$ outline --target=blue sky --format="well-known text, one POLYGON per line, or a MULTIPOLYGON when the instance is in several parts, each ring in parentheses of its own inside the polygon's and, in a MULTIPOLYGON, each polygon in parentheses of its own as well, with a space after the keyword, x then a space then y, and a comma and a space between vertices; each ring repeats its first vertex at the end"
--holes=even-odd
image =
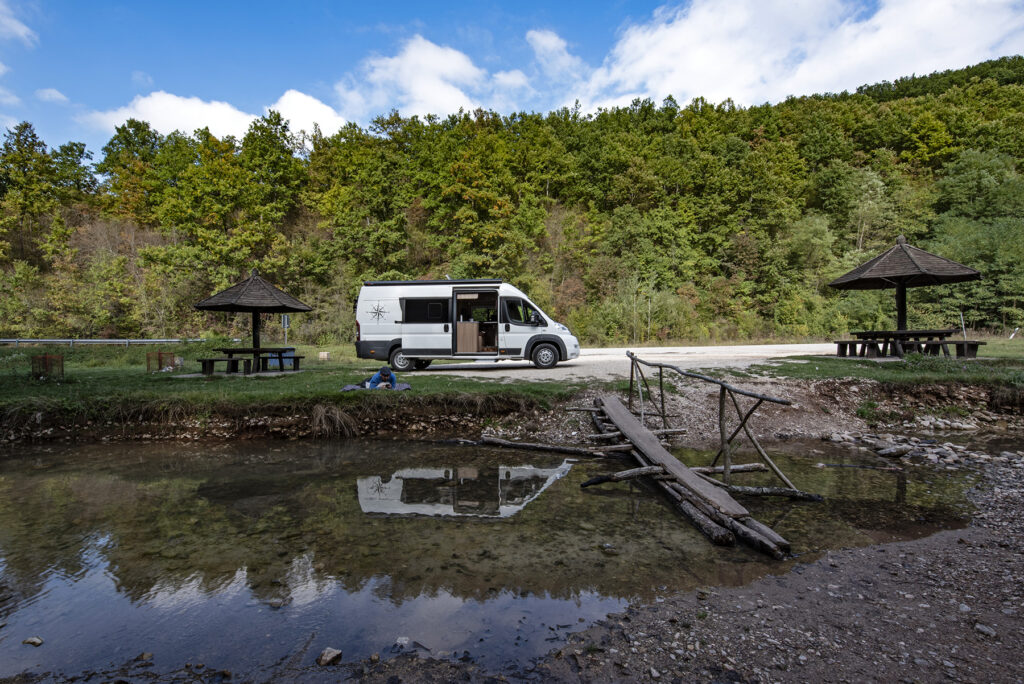
POLYGON ((251 120, 272 108, 280 110, 297 130, 310 130, 314 122, 330 133, 347 120, 362 124, 394 108, 405 114, 448 114, 462 108, 486 107, 505 113, 521 110, 544 112, 579 101, 585 111, 626 103, 639 96, 660 100, 671 94, 683 104, 698 96, 717 102, 729 97, 742 106, 779 101, 787 96, 854 89, 860 84, 959 67, 1002 56, 1024 53, 1024 0, 691 0, 687 2, 403 2, 276 2, 180 1, 175 3, 29 0, 0 0, 0 126, 28 119, 50 147, 78 139, 97 155, 117 125, 129 117, 145 119, 163 133, 209 126, 216 135, 242 135, 251 120))

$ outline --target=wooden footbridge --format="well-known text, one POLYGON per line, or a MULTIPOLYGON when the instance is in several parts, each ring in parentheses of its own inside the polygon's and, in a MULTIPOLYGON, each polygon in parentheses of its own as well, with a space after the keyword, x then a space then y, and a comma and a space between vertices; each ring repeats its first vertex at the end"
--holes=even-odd
POLYGON ((820 501, 822 497, 797 490, 769 457, 748 427, 750 416, 765 401, 787 405, 788 401, 743 390, 716 379, 682 370, 667 364, 651 364, 628 352, 632 364, 629 408, 614 396, 606 395, 596 399, 592 415, 599 434, 590 436, 598 440, 616 439, 623 443, 614 447, 600 447, 603 451, 627 450, 638 463, 637 468, 589 480, 582 487, 642 477, 651 477, 681 513, 715 544, 732 545, 739 540, 780 559, 789 552, 790 543, 769 526, 754 518, 731 494, 782 496, 799 499, 820 501), (664 400, 664 373, 668 369, 684 376, 720 385, 719 417, 720 448, 710 466, 689 468, 673 456, 662 444, 660 436, 681 431, 669 429, 664 400), (731 484, 731 474, 758 471, 772 471, 786 487, 745 487, 731 484), (741 430, 753 444, 763 463, 732 465, 733 444, 741 430), (659 369, 660 406, 653 401, 649 383, 643 372, 643 366, 659 369), (728 435, 726 423, 727 399, 731 399, 741 423, 728 435), (741 410, 737 395, 756 399, 756 403, 746 412, 741 410), (649 416, 661 419, 663 429, 650 430, 643 422, 649 416), (634 389, 639 397, 639 418, 629 409, 633 406, 634 389), (714 479, 713 474, 721 474, 722 480, 714 479), (720 458, 724 458, 722 466, 716 465, 720 458))

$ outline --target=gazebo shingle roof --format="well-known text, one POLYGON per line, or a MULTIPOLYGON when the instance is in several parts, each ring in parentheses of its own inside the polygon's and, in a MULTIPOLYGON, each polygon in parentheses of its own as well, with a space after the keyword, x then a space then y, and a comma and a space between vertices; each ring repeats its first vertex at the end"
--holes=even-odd
POLYGON ((893 288, 901 283, 906 287, 914 287, 968 281, 982 278, 980 272, 951 260, 933 254, 907 244, 901 236, 896 245, 892 248, 829 283, 829 286, 839 289, 857 289, 861 290, 893 288))
POLYGON ((210 297, 194 305, 195 309, 217 311, 275 313, 283 313, 305 311, 311 311, 312 308, 266 281, 253 269, 249 278, 210 297))

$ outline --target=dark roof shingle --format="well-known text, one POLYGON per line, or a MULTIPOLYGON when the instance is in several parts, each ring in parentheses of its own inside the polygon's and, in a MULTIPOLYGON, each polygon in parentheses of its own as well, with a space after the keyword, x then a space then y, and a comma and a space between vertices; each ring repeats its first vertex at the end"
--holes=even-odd
POLYGON ((895 288, 900 281, 907 287, 914 287, 967 281, 981 278, 981 273, 973 269, 953 261, 907 244, 901 236, 897 244, 892 248, 829 283, 829 286, 839 289, 876 289, 895 288))
POLYGON ((210 297, 194 305, 195 309, 217 311, 281 313, 311 311, 312 308, 266 281, 253 269, 249 278, 210 297))

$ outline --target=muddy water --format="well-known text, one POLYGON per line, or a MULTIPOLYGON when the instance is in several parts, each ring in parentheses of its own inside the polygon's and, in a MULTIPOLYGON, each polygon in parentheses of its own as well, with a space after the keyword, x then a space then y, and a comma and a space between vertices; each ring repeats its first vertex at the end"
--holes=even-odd
MULTIPOLYGON (((533 453, 404 442, 351 440, 338 442, 242 442, 231 444, 132 444, 23 448, 0 464, 0 677, 23 672, 76 674, 119 667, 148 652, 154 656, 142 664, 157 673, 196 663, 231 670, 236 677, 267 679, 286 667, 310 665, 325 646, 341 648, 347 661, 414 648, 452 657, 471 657, 491 668, 521 665, 551 649, 563 636, 635 601, 705 585, 739 584, 789 568, 743 548, 713 548, 645 486, 623 483, 581 490, 579 484, 588 478, 628 467, 619 461, 572 462, 533 453), (34 635, 45 641, 39 648, 21 642, 34 635)), ((745 500, 755 514, 790 539, 805 558, 827 548, 917 536, 962 523, 964 479, 916 472, 903 476, 859 468, 848 452, 815 445, 797 445, 776 457, 798 486, 827 495, 825 504, 745 500)), ((769 484, 767 475, 742 475, 745 484, 769 484)), ((706 463, 709 455, 683 451, 684 460, 706 463)))

